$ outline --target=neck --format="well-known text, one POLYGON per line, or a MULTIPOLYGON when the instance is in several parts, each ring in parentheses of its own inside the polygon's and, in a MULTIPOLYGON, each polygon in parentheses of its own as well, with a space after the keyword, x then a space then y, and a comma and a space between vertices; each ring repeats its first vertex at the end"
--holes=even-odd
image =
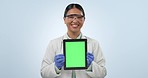
POLYGON ((73 39, 76 39, 80 34, 80 32, 72 33, 74 32, 67 32, 68 36, 73 39))

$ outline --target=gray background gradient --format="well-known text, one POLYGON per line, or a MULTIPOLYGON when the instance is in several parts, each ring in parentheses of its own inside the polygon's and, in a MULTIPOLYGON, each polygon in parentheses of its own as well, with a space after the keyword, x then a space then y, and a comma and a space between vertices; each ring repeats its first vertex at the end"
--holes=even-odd
POLYGON ((106 78, 148 78, 148 56, 147 58, 148 52, 148 0, 88 0, 57 0, 51 0, 53 1, 47 0, 0 0, 0 78, 41 78, 40 73, 41 62, 43 58, 46 48, 50 40, 61 36, 66 33, 67 29, 63 21, 63 16, 65 7, 70 3, 74 2, 79 3, 84 7, 86 14, 86 18, 85 23, 82 29, 83 34, 99 41, 105 57, 106 61, 107 74, 106 78))

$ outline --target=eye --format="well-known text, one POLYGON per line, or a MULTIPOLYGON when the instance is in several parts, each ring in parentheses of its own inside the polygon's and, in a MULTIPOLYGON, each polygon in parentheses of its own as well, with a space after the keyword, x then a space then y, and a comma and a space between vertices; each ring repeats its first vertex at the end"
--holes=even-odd
POLYGON ((77 16, 78 19, 80 19, 84 16, 77 16))
POLYGON ((74 16, 68 16, 68 18, 74 18, 74 16))

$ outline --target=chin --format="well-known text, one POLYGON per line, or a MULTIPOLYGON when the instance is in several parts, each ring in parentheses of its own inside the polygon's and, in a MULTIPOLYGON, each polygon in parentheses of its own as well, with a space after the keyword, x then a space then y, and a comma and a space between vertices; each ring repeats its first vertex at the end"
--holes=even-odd
POLYGON ((76 33, 81 32, 78 30, 75 30, 71 32, 76 33))

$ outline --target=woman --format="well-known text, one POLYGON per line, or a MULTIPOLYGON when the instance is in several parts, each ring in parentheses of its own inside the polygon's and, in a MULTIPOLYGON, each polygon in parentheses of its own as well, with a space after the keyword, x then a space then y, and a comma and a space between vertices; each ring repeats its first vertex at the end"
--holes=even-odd
POLYGON ((83 9, 81 5, 77 4, 70 4, 66 7, 65 11, 64 16, 63 18, 65 23, 67 27, 67 33, 63 36, 50 41, 49 45, 48 46, 44 57, 42 63, 41 72, 41 76, 44 78, 104 78, 106 75, 106 68, 104 67, 105 63, 105 59, 104 58, 100 47, 98 42, 95 40, 91 38, 85 36, 81 33, 81 29, 85 20, 85 14, 83 9), (63 68, 65 60, 65 58, 63 54, 63 40, 65 39, 87 39, 87 51, 88 49, 87 56, 87 64, 88 68, 85 70, 64 70, 63 68))

